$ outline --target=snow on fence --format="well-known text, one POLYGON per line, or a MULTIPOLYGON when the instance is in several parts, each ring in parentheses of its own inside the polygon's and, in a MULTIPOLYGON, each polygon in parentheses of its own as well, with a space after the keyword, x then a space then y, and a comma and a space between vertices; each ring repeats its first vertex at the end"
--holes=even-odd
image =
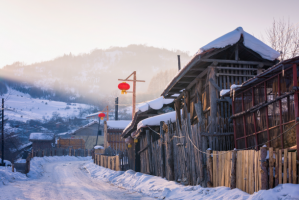
POLYGON ((94 163, 97 165, 117 171, 124 171, 129 169, 127 151, 123 151, 125 152, 119 152, 117 155, 113 156, 106 155, 102 154, 95 154, 94 157, 94 163))
POLYGON ((279 184, 288 183, 298 184, 298 162, 296 159, 297 152, 290 152, 286 149, 273 151, 273 148, 269 148, 268 153, 266 147, 262 147, 259 151, 252 150, 230 151, 214 151, 211 155, 211 151, 207 151, 207 168, 209 181, 213 187, 224 186, 234 188, 238 188, 250 194, 252 194, 261 190, 269 189, 273 188, 279 184))

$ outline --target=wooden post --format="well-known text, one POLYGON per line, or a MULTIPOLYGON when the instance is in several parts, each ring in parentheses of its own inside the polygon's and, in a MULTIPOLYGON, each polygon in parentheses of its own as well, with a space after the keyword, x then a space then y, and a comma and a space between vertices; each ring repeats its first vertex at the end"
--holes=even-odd
POLYGON ((231 169, 231 181, 230 188, 232 189, 236 188, 236 158, 237 160, 236 154, 237 156, 237 150, 235 149, 232 153, 231 169))
POLYGON ((163 121, 160 121, 160 135, 161 139, 160 137, 161 142, 160 143, 161 156, 160 160, 161 158, 161 177, 164 178, 165 176, 165 172, 164 157, 164 152, 163 148, 164 138, 163 123, 163 121))
MULTIPOLYGON (((211 124, 209 128, 209 133, 214 134, 215 131, 216 133, 216 127, 217 109, 217 99, 216 92, 217 92, 215 87, 210 84, 209 85, 210 104, 210 116, 211 124)), ((210 71, 208 77, 208 78, 213 80, 216 84, 216 71, 215 67, 210 67, 210 71)))
POLYGON ((172 138, 170 134, 171 134, 171 130, 170 126, 171 126, 169 122, 168 124, 168 130, 166 134, 166 159, 167 157, 166 164, 166 169, 168 173, 168 175, 167 179, 170 180, 174 180, 174 166, 173 151, 173 147, 172 138))
POLYGON ((211 151, 212 152, 209 148, 207 151, 206 149, 207 163, 207 168, 208 176, 207 187, 213 187, 213 163, 211 155, 211 151))
POLYGON ((261 172, 260 170, 261 182, 261 190, 267 190, 268 188, 268 177, 267 162, 266 158, 267 154, 267 148, 265 147, 261 147, 260 150, 260 159, 261 167, 260 165, 261 172))
POLYGON ((279 158, 279 151, 280 150, 276 149, 275 160, 276 158, 275 165, 275 182, 274 186, 276 187, 279 183, 279 170, 280 172, 279 166, 279 162, 281 162, 281 160, 279 158))
POLYGON ((30 155, 28 155, 26 159, 26 168, 25 172, 26 174, 29 173, 30 169, 30 158, 31 160, 30 155))
POLYGON ((148 151, 149 163, 150 175, 153 175, 152 160, 151 144, 150 137, 150 131, 148 130, 146 130, 146 137, 148 149, 147 153, 148 151))
POLYGON ((12 172, 14 172, 14 164, 12 164, 12 172))

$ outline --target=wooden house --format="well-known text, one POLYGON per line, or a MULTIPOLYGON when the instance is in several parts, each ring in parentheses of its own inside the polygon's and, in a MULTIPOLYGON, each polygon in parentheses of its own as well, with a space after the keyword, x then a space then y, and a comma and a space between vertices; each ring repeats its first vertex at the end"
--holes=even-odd
POLYGON ((57 147, 59 148, 68 149, 66 148, 79 149, 86 149, 85 146, 85 141, 82 139, 73 138, 69 138, 65 139, 59 138, 57 141, 57 147))
POLYGON ((104 147, 106 148, 110 147, 115 151, 124 151, 126 148, 124 139, 121 138, 121 135, 124 129, 130 124, 131 120, 110 120, 104 122, 104 147))
POLYGON ((239 87, 227 92, 223 96, 231 96, 233 101, 232 102, 232 116, 234 127, 234 140, 236 148, 240 149, 247 148, 257 149, 262 146, 266 145, 275 149, 281 149, 298 147, 299 141, 299 125, 297 125, 299 115, 298 110, 298 91, 299 57, 295 57, 281 62, 268 69, 262 73, 246 81, 239 87))
POLYGON ((103 130, 104 126, 102 121, 100 127, 99 124, 97 121, 92 121, 92 122, 86 125, 81 127, 75 131, 71 134, 72 137, 78 139, 83 139, 85 142, 85 148, 88 149, 94 149, 92 148, 96 145, 100 145, 104 146, 104 132, 103 130))
POLYGON ((55 146, 55 137, 54 133, 31 133, 29 137, 29 141, 32 142, 32 149, 35 150, 51 148, 55 146))
MULTIPOLYGON (((245 82, 261 73, 278 62, 279 53, 249 34, 240 27, 235 30, 220 37, 201 48, 194 56, 177 74, 166 87, 162 94, 164 98, 174 99, 175 117, 175 123, 170 116, 163 118, 158 127, 156 121, 154 125, 134 129, 138 131, 132 136, 138 139, 139 146, 135 145, 136 151, 136 160, 141 155, 141 172, 165 177, 169 180, 175 180, 184 184, 195 185, 199 184, 206 187, 209 184, 207 179, 206 158, 203 154, 208 149, 219 151, 231 150, 235 147, 234 136, 233 122, 230 118, 232 114, 232 101, 229 96, 221 97, 219 92, 223 89, 228 89, 233 85, 239 85, 245 82)), ((137 125, 134 119, 131 126, 137 125)))
POLYGON ((249 34, 240 27, 235 30, 222 36, 206 45, 199 50, 185 67, 182 68, 165 89, 162 94, 165 98, 175 98, 175 106, 177 113, 177 123, 181 126, 187 119, 190 129, 192 125, 199 127, 198 132, 199 137, 203 136, 201 145, 203 150, 210 148, 213 150, 228 150, 234 148, 233 139, 233 127, 230 118, 232 114, 232 100, 228 97, 221 97, 219 93, 223 89, 229 89, 233 84, 239 85, 262 72, 264 70, 278 62, 277 59, 280 54, 276 51, 249 34), (182 108, 182 116, 180 111, 182 108))
POLYGON ((136 138, 137 132, 138 127, 137 126, 139 122, 150 117, 153 117, 161 114, 170 112, 174 111, 174 103, 173 99, 166 99, 162 97, 147 102, 138 106, 137 110, 135 113, 131 123, 123 130, 121 137, 126 139, 126 141, 132 145, 132 147, 126 149, 128 150, 129 164, 130 169, 134 169, 136 171, 140 171, 140 165, 141 167, 140 159, 140 155, 138 152, 141 150, 142 146, 140 146, 139 139, 137 143, 134 143, 132 138, 136 138))

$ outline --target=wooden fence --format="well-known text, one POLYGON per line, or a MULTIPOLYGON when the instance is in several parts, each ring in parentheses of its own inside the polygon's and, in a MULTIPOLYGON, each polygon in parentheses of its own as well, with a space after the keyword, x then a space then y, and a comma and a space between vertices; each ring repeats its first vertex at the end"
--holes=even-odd
POLYGON ((129 169, 128 160, 128 155, 127 151, 123 151, 125 152, 119 152, 118 154, 113 156, 105 154, 94 154, 94 163, 97 165, 107 168, 117 171, 124 171, 129 169))
POLYGON ((279 184, 286 183, 291 183, 298 184, 298 162, 296 159, 297 152, 288 152, 288 150, 279 150, 273 151, 273 148, 269 148, 268 153, 266 147, 262 147, 259 151, 252 150, 230 151, 214 151, 210 155, 211 151, 207 151, 207 162, 208 180, 213 187, 224 186, 234 188, 238 188, 250 194, 262 190, 273 188, 279 184))
POLYGON ((91 156, 94 150, 82 149, 74 149, 70 148, 64 149, 66 148, 50 148, 48 149, 32 150, 31 155, 32 159, 34 157, 53 156, 80 156, 82 157, 91 156))

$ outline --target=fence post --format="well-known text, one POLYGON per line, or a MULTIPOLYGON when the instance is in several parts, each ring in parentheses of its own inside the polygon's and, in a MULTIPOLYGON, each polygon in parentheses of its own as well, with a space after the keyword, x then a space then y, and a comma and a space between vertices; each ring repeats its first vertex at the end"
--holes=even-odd
POLYGON ((14 164, 12 164, 12 172, 14 172, 14 164))
POLYGON ((207 155, 206 154, 207 158, 207 170, 208 176, 207 187, 213 187, 213 164, 211 154, 211 152, 210 147, 207 151, 206 149, 207 155))
POLYGON ((232 189, 236 188, 236 162, 237 156, 236 158, 237 152, 237 151, 235 148, 234 151, 232 153, 231 169, 231 183, 230 188, 232 189))
POLYGON ((25 172, 26 174, 29 173, 30 169, 30 154, 29 154, 26 159, 26 167, 25 172))
POLYGON ((163 178, 165 177, 164 156, 164 149, 163 151, 164 147, 163 149, 164 138, 163 123, 165 122, 161 121, 160 124, 160 138, 161 136, 160 141, 161 139, 160 143, 161 157, 161 177, 163 178))
POLYGON ((261 190, 267 190, 268 188, 268 177, 267 162, 266 158, 267 154, 267 148, 263 146, 262 148, 261 146, 260 153, 260 157, 261 169, 260 173, 261 177, 261 190))

